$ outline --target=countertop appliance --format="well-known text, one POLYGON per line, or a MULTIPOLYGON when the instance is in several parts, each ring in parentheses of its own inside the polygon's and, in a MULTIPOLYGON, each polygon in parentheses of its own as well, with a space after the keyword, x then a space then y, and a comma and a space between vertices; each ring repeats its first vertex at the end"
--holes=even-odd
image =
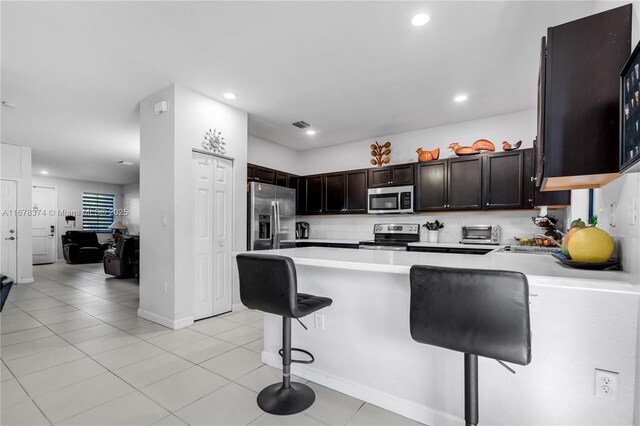
POLYGON ((461 229, 461 237, 460 242, 464 244, 493 244, 498 245, 500 242, 500 236, 501 234, 499 225, 463 225, 461 229))
POLYGON ((310 230, 310 226, 308 222, 296 222, 296 239, 307 239, 309 238, 310 230))
POLYGON ((256 182, 251 182, 249 186, 248 199, 248 219, 247 246, 248 250, 263 250, 285 248, 295 248, 295 232, 296 190, 291 188, 256 182))
POLYGON ((376 214, 393 213, 414 213, 413 200, 414 187, 410 185, 408 186, 402 186, 378 188, 373 188, 368 190, 368 200, 367 209, 368 213, 376 214))
POLYGON ((374 227, 374 240, 362 241, 359 244, 359 249, 379 250, 406 251, 409 243, 420 241, 420 224, 376 224, 374 227))

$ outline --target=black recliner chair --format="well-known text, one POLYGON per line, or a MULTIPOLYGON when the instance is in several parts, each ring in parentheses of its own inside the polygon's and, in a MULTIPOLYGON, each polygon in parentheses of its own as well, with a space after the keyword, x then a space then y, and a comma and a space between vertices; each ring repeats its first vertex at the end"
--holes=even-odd
POLYGON ((291 257, 257 254, 238 254, 237 259, 239 275, 241 301, 247 307, 283 317, 283 346, 280 351, 283 361, 283 381, 269 386, 262 390, 257 397, 257 403, 261 409, 271 414, 284 415, 299 413, 312 405, 315 399, 315 394, 311 388, 301 383, 292 383, 290 379, 290 366, 292 362, 311 363, 315 360, 310 353, 301 349, 291 347, 291 319, 303 317, 332 304, 332 299, 297 292, 297 279, 295 265, 291 257), (291 360, 291 351, 302 352, 309 356, 310 360, 291 360))
POLYGON ((105 251, 103 261, 104 272, 107 274, 122 278, 130 277, 135 275, 134 264, 137 260, 137 257, 139 253, 139 236, 126 236, 119 239, 115 249, 110 249, 105 251))
POLYGON ((413 266, 410 271, 411 298, 410 303, 410 331, 412 338, 418 342, 441 347, 464 353, 465 383, 465 425, 478 425, 478 355, 495 359, 512 372, 502 361, 525 365, 531 362, 531 343, 528 282, 526 276, 518 272, 421 266, 413 266))
POLYGON ((84 263, 91 263, 102 262, 104 251, 108 248, 108 244, 99 244, 96 232, 80 231, 67 231, 65 235, 61 235, 63 247, 63 254, 66 261, 73 264, 84 263))

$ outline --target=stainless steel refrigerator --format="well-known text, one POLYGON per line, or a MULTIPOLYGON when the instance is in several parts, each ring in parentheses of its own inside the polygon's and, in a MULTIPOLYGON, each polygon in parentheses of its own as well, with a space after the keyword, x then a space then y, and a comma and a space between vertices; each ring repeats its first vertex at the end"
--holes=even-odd
POLYGON ((247 246, 248 250, 263 250, 295 247, 296 191, 290 188, 257 182, 251 182, 249 187, 248 200, 248 241, 247 246))

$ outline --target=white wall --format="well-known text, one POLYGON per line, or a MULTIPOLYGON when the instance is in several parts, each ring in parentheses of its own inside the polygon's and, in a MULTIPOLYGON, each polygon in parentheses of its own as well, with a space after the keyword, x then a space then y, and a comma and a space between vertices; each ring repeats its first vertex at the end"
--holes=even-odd
POLYGON ((306 171, 300 167, 299 160, 302 153, 283 146, 265 140, 249 134, 248 139, 248 163, 259 165, 294 174, 306 174, 306 171))
MULTIPOLYGON (((83 225, 82 216, 82 198, 84 192, 89 192, 105 194, 113 194, 115 197, 116 209, 122 208, 122 186, 114 184, 50 177, 39 175, 33 175, 32 180, 32 185, 37 186, 52 187, 56 189, 57 205, 57 210, 66 210, 77 211, 81 214, 76 215, 75 227, 72 221, 67 224, 65 220, 64 214, 58 215, 56 227, 57 231, 57 256, 59 260, 63 259, 62 241, 60 236, 70 230, 82 230, 83 225)), ((101 243, 111 238, 112 232, 98 234, 98 238, 101 243)))
MULTIPOLYGON (((13 180, 17 182, 17 209, 30 210, 32 207, 32 196, 31 177, 32 171, 31 148, 27 147, 1 143, 0 146, 0 175, 2 179, 13 180)), ((17 216, 17 272, 16 283, 28 283, 33 281, 32 254, 32 225, 30 216, 17 216)))
MULTIPOLYGON (((234 158, 233 231, 233 251, 245 250, 246 243, 246 208, 247 114, 184 87, 172 84, 140 102, 141 147, 140 172, 140 218, 141 252, 140 308, 139 315, 173 328, 181 328, 193 322, 192 255, 192 193, 191 170, 192 148, 200 149, 204 134, 210 127, 221 131, 227 143, 227 156, 234 158), (162 99, 169 103, 169 111, 161 115, 155 115, 153 105, 162 99)), ((233 303, 240 303, 236 296, 233 303)))
POLYGON ((127 228, 127 233, 130 235, 138 235, 140 231, 140 186, 139 182, 135 182, 122 187, 122 208, 128 210, 128 215, 123 218, 123 222, 127 228))
MULTIPOLYGON (((476 139, 484 138, 493 142, 497 151, 502 151, 501 142, 506 140, 512 143, 522 140, 522 149, 532 147, 536 132, 536 110, 519 112, 415 131, 386 136, 324 148, 300 152, 298 158, 300 174, 310 174, 371 167, 369 145, 375 141, 383 142, 392 141, 392 164, 411 162, 417 161, 416 148, 428 150, 440 148, 440 159, 455 155, 446 148, 450 143, 457 141, 462 145, 471 145, 476 139)), ((368 239, 373 237, 372 230, 375 223, 403 222, 407 223, 423 223, 437 219, 446 223, 440 235, 441 242, 459 242, 461 225, 485 223, 501 225, 503 242, 508 242, 515 236, 528 236, 540 230, 532 224, 531 217, 538 213, 534 210, 525 211, 475 212, 445 212, 434 214, 404 215, 396 216, 387 215, 327 216, 306 216, 302 219, 311 224, 311 237, 317 238, 368 239)), ((554 210, 550 212, 563 223, 564 210, 554 210)))
POLYGON ((440 158, 446 158, 454 154, 446 149, 451 142, 458 142, 463 146, 470 145, 478 139, 484 138, 493 142, 497 151, 502 151, 501 142, 506 140, 512 143, 523 140, 523 148, 531 148, 536 134, 536 110, 528 110, 519 112, 437 127, 379 137, 340 145, 300 152, 299 167, 306 174, 311 174, 371 167, 370 145, 376 141, 383 143, 387 141, 392 141, 391 165, 417 161, 417 149, 431 150, 440 147, 440 158))

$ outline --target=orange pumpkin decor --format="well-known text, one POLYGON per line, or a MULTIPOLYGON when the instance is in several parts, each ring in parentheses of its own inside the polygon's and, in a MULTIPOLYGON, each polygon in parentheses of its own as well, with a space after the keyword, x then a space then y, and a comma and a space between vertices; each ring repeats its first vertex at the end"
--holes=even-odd
POLYGON ((371 164, 380 167, 384 164, 387 164, 391 161, 389 156, 391 152, 391 143, 392 142, 388 141, 381 146, 376 140, 375 144, 370 144, 371 154, 374 158, 370 160, 371 164))
POLYGON ((479 139, 470 146, 462 146, 457 142, 451 143, 448 147, 448 149, 454 152, 458 156, 478 154, 482 151, 488 151, 495 152, 495 147, 493 143, 485 139, 479 139))
POLYGON ((418 148, 416 151, 418 154, 418 161, 421 162, 426 162, 434 160, 437 160, 439 157, 440 150, 437 148, 431 151, 423 151, 422 148, 418 148))

